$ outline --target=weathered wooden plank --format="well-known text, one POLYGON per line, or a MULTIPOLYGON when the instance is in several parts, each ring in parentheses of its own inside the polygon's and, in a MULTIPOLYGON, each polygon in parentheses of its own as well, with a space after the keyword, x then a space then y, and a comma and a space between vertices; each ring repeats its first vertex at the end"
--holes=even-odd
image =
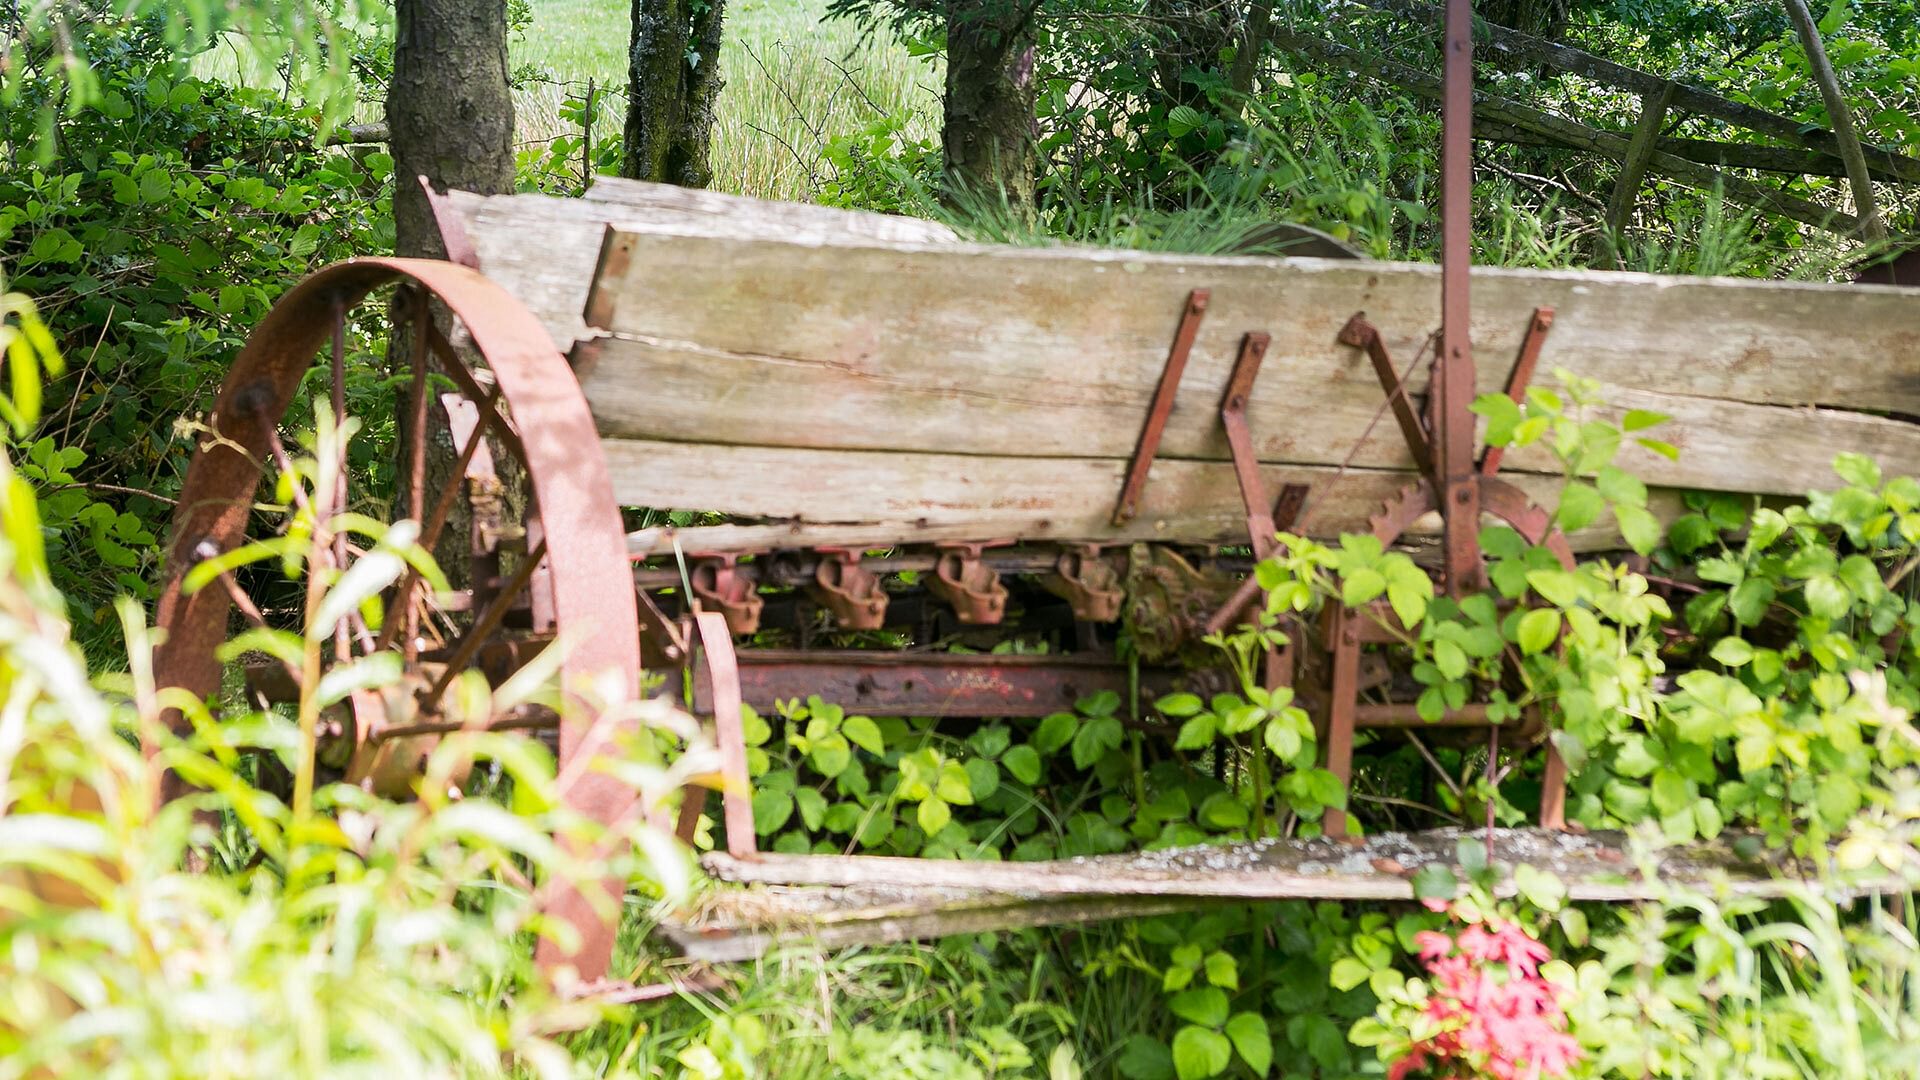
POLYGON ((952 230, 937 223, 910 218, 764 200, 614 178, 599 178, 584 198, 563 198, 537 195, 481 196, 455 190, 448 197, 479 257, 482 270, 538 315, 564 353, 577 341, 592 336, 581 318, 608 223, 618 221, 637 228, 662 227, 702 231, 721 236, 793 237, 824 241, 843 236, 890 242, 933 243, 955 240, 952 230))
MULTIPOLYGON (((675 343, 616 338, 595 344, 596 360, 578 368, 599 427, 606 436, 749 445, 993 455, 1013 452, 1039 457, 1128 457, 1151 399, 1150 382, 1128 387, 1080 380, 1070 366, 1036 361, 1025 374, 973 378, 971 356, 943 369, 921 354, 866 358, 862 364, 725 352, 675 343)), ((1920 473, 1920 426, 1852 412, 1760 405, 1612 386, 1605 415, 1636 408, 1669 414, 1673 421, 1649 433, 1682 447, 1677 461, 1629 446, 1619 461, 1652 484, 1675 487, 1796 495, 1835 483, 1830 461, 1842 450, 1866 454, 1894 474, 1920 473)), ((1385 398, 1366 370, 1328 372, 1330 354, 1305 361, 1320 364, 1325 377, 1316 383, 1268 360, 1248 411, 1258 456, 1275 463, 1409 469, 1413 462, 1395 424, 1375 421, 1385 398)), ((1197 369, 1188 371, 1159 453, 1166 458, 1228 460, 1229 452, 1216 415, 1225 376, 1197 369)), ((1513 451, 1502 464, 1507 472, 1557 473, 1560 467, 1544 445, 1513 451)), ((1304 349, 1276 340, 1270 353, 1292 351, 1295 365, 1304 349)), ((1413 383, 1424 392, 1425 374, 1413 383)))
MULTIPOLYGON (((709 873, 724 881, 760 884, 981 890, 1030 897, 1204 897, 1252 900, 1307 899, 1391 901, 1415 899, 1410 877, 1428 864, 1453 865, 1461 829, 1449 828, 1415 833, 1380 833, 1354 846, 1329 838, 1266 840, 1044 862, 969 862, 872 856, 806 856, 767 854, 737 859, 715 852, 702 861, 709 873)), ((1504 875, 1497 894, 1512 895, 1511 867, 1522 864, 1553 872, 1566 883, 1571 900, 1625 902, 1659 898, 1673 886, 1708 886, 1723 883, 1730 895, 1779 896, 1799 887, 1812 870, 1789 858, 1747 861, 1734 854, 1730 838, 1670 848, 1653 855, 1654 878, 1643 878, 1619 832, 1580 834, 1527 828, 1495 830, 1488 854, 1504 875)))
MULTIPOLYGON (((626 274, 606 274, 595 287, 609 293, 610 330, 646 340, 689 343, 710 352, 838 365, 857 378, 945 387, 957 399, 1016 397, 1051 403, 1067 386, 1083 386, 1077 401, 1143 402, 1158 377, 1177 318, 1191 288, 1207 287, 1213 295, 1188 370, 1194 414, 1215 409, 1241 335, 1260 329, 1274 335, 1257 392, 1317 413, 1347 393, 1371 415, 1379 396, 1360 350, 1339 345, 1336 334, 1354 312, 1363 310, 1404 364, 1436 327, 1440 278, 1438 266, 1342 260, 1201 257, 1099 249, 793 242, 654 233, 630 233, 634 254, 626 274)), ((1500 388, 1534 307, 1553 306, 1557 318, 1541 355, 1542 372, 1561 366, 1619 389, 1767 404, 1828 406, 1920 413, 1920 298, 1900 288, 1580 271, 1531 271, 1483 268, 1474 271, 1474 336, 1482 391, 1500 388)))
MULTIPOLYGON (((802 449, 608 439, 602 441, 619 503, 667 509, 700 509, 778 520, 778 524, 681 529, 677 535, 685 551, 755 550, 836 544, 864 547, 952 539, 1090 540, 1110 543, 1143 540, 1202 544, 1246 542, 1245 517, 1230 464, 1160 459, 1153 466, 1138 516, 1116 529, 1109 518, 1126 464, 1121 459, 1001 457, 802 449)), ((1274 465, 1261 472, 1271 492, 1290 482, 1310 485, 1310 494, 1299 527, 1318 537, 1368 529, 1368 518, 1412 480, 1412 474, 1366 469, 1274 465)), ((1535 500, 1553 506, 1555 478, 1518 473, 1509 479, 1535 500)), ((1599 524, 1570 538, 1579 549, 1606 549, 1618 539, 1609 524, 1599 524)), ((674 533, 649 531, 630 537, 632 548, 670 552, 674 533)), ((1662 490, 1653 503, 1655 511, 1669 517, 1677 511, 1678 497, 1662 490)), ((1412 536, 1438 531, 1436 518, 1415 527, 1412 536)))

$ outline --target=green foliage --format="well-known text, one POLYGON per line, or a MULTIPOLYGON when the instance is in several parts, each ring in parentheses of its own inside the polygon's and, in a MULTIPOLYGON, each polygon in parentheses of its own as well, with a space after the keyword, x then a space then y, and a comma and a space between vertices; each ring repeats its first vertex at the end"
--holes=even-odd
MULTIPOLYGON (((199 79, 167 55, 164 37, 135 27, 114 39, 114 62, 94 70, 95 96, 58 121, 60 152, 44 164, 26 160, 0 177, 0 259, 12 266, 16 282, 58 317, 73 370, 50 388, 50 413, 20 466, 39 491, 59 584, 74 605, 82 644, 104 648, 117 631, 110 600, 119 593, 145 597, 191 443, 190 436, 243 340, 283 289, 321 264, 390 247, 391 225, 385 203, 392 176, 387 154, 315 150, 318 114, 288 107, 278 95, 199 79)), ((349 342, 349 400, 355 410, 374 417, 390 417, 391 391, 375 357, 380 327, 353 325, 349 342)), ((353 464, 364 509, 379 509, 393 482, 389 420, 356 446, 353 464)), ((33 137, 33 110, 17 108, 0 118, 0 142, 19 150, 33 137)), ((13 87, 26 100, 53 100, 58 78, 44 69, 15 73, 13 87)))
MULTIPOLYGON (((605 829, 562 809, 564 784, 537 743, 464 732, 433 748, 412 801, 388 802, 350 784, 313 785, 314 708, 342 668, 318 679, 316 647, 309 650, 300 722, 270 712, 214 718, 205 704, 154 684, 151 634, 135 601, 116 605, 128 647, 126 675, 91 681, 61 613, 32 492, 0 452, 0 696, 9 702, 0 755, 0 1056, 11 1074, 32 1076, 195 1075, 573 1075, 571 1058, 549 1035, 592 1020, 595 1010, 552 991, 531 970, 531 942, 557 931, 539 918, 540 899, 558 885, 653 869, 673 889, 687 886, 684 858, 641 830, 597 849, 623 852, 608 860, 569 853, 594 850, 605 829), (493 761, 513 793, 512 808, 457 786, 476 758, 493 761), (290 803, 250 780, 255 760, 278 757, 300 777, 290 803), (170 770, 198 790, 155 811, 159 781, 170 770), (162 710, 179 710, 193 726, 184 738, 161 726, 162 710)), ((60 364, 31 303, 9 292, 4 330, 15 391, 2 409, 26 425, 37 419, 33 380, 60 364)), ((313 592, 304 641, 316 644, 369 587, 361 566, 382 567, 377 554, 313 592)), ((330 483, 351 432, 322 425, 302 474, 330 483)), ((329 547, 332 523, 309 519, 284 532, 271 554, 306 555, 329 547)), ((564 705, 532 675, 483 694, 489 713, 530 701, 564 705)), ((403 530, 360 521, 378 551, 407 548, 403 530)))

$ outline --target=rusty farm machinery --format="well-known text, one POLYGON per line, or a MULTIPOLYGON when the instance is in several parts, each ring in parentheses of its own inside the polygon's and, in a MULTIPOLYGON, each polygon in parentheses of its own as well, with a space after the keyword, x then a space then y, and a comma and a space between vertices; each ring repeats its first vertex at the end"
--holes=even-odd
MULTIPOLYGON (((1788 496, 1824 484, 1833 453, 1853 449, 1901 472, 1920 472, 1920 429, 1883 413, 1920 414, 1920 295, 1895 288, 1469 268, 1465 59, 1449 53, 1443 266, 1318 258, 1198 257, 1108 250, 974 246, 931 223, 603 179, 584 198, 432 196, 450 260, 360 259, 319 271, 283 297, 237 358, 185 483, 160 615, 164 682, 209 696, 222 684, 219 651, 237 590, 180 591, 181 575, 207 555, 244 544, 263 463, 282 453, 276 432, 318 357, 339 375, 343 319, 359 303, 390 304, 419 388, 429 368, 449 377, 457 481, 426 490, 423 393, 400 468, 414 470, 410 515, 433 543, 457 498, 476 498, 468 584, 442 621, 421 618, 418 575, 403 577, 376 632, 342 633, 339 655, 398 651, 410 672, 407 716, 356 694, 336 735, 356 747, 431 738, 452 673, 476 666, 499 678, 558 636, 568 641, 562 675, 631 698, 651 671, 713 723, 727 773, 714 875, 786 890, 789 912, 829 943, 1160 910, 1209 898, 1409 896, 1404 878, 1347 866, 1333 839, 994 868, 755 852, 739 713, 811 694, 875 716, 1042 718, 1095 691, 1206 689, 1218 674, 1192 662, 1206 633, 1235 625, 1257 592, 1249 571, 1282 530, 1324 537, 1359 532, 1415 549, 1443 593, 1478 585, 1482 521, 1503 521, 1565 562, 1619 545, 1605 525, 1560 536, 1550 517, 1560 470, 1539 448, 1482 452, 1468 405, 1478 393, 1521 393, 1538 371, 1563 368, 1605 384, 1613 404, 1670 414, 1682 454, 1643 463, 1656 511, 1688 489, 1788 496), (493 455, 503 448, 527 481, 531 504, 503 520, 493 455), (943 651, 936 642, 987 644, 1021 635, 1053 644, 1039 656, 943 651), (623 519, 621 507, 704 512, 687 524, 623 519), (847 644, 878 629, 893 632, 883 647, 847 644)), ((1330 612, 1267 666, 1313 712, 1328 769, 1347 777, 1357 731, 1422 725, 1382 657, 1384 610, 1330 612)), ((1513 731, 1548 754, 1538 830, 1512 830, 1507 858, 1550 846, 1593 871, 1572 895, 1605 900, 1636 895, 1591 854, 1599 840, 1559 832, 1566 773, 1538 731, 1513 731)), ((614 927, 576 895, 556 906, 580 930, 578 950, 545 958, 597 978, 608 966, 614 927)), ((766 943, 760 929, 712 926, 674 932, 689 954, 745 957, 766 943)), ((605 821, 629 813, 634 795, 606 776, 568 789, 576 809, 605 821)), ((590 751, 591 714, 557 720, 561 764, 590 751)), ((1448 857, 1438 840, 1400 839, 1397 864, 1448 857)), ((1484 733, 1489 713, 1470 701, 1438 725, 1484 733)), ((679 811, 684 832, 698 820, 705 791, 691 788, 679 811)))

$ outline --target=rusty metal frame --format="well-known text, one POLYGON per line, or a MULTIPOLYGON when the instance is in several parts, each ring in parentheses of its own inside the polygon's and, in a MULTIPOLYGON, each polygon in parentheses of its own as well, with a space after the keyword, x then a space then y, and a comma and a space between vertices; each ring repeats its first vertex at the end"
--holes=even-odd
POLYGON ((1190 293, 1183 310, 1169 354, 1156 390, 1111 520, 1115 527, 1123 526, 1138 514, 1138 503, 1174 404, 1191 349, 1210 301, 1210 290, 1194 289, 1190 293))
MULTIPOLYGON (((520 426, 520 442, 544 529, 565 557, 553 560, 552 591, 558 622, 573 642, 561 668, 563 688, 574 703, 560 727, 560 756, 563 770, 588 750, 598 711, 632 698, 637 689, 640 630, 635 590, 606 588, 629 573, 621 522, 590 411, 571 372, 539 321, 508 293, 470 268, 429 260, 372 257, 340 263, 309 276, 280 299, 250 336, 220 389, 209 423, 183 483, 156 620, 165 635, 155 657, 157 682, 208 698, 221 686, 217 649, 226 637, 230 596, 218 588, 185 594, 181 582, 205 545, 223 552, 245 543, 247 522, 270 443, 340 310, 352 308, 376 288, 397 282, 413 284, 462 320, 520 426), (615 700, 595 700, 596 693, 610 693, 615 700)), ((566 966, 587 979, 606 972, 625 883, 611 880, 593 886, 597 899, 575 889, 559 892, 549 912, 579 932, 578 948, 567 952, 549 938, 538 945, 538 961, 550 972, 566 966)), ((580 768, 564 796, 570 810, 609 824, 625 817, 636 797, 630 788, 602 771, 580 768)), ((188 727, 177 713, 165 718, 176 733, 188 727)), ((165 794, 183 793, 176 780, 165 794)))

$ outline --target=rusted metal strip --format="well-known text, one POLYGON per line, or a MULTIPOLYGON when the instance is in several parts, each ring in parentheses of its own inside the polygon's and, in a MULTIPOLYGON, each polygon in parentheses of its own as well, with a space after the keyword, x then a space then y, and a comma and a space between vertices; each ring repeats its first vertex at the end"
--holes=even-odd
MULTIPOLYGON (((1127 695, 1129 666, 1108 656, 1042 655, 930 654, 843 650, 788 650, 754 649, 738 653, 739 686, 744 701, 758 710, 773 712, 780 701, 815 695, 853 711, 889 716, 1041 718, 1072 707, 1075 700, 1103 690, 1127 695)), ((1174 691, 1182 674, 1172 669, 1144 668, 1139 673, 1143 700, 1174 691)), ((705 669, 695 668, 694 711, 705 714, 713 709, 716 696, 705 669)))
POLYGON ((1259 465, 1246 416, 1246 407, 1270 340, 1269 334, 1254 332, 1244 337, 1220 407, 1220 417, 1227 439, 1238 486, 1246 512, 1248 534, 1256 557, 1265 558, 1275 545, 1276 526, 1259 471, 1259 465))
POLYGON ((435 191, 428 178, 423 175, 416 177, 435 222, 448 261, 466 268, 478 270, 480 265, 477 253, 468 236, 463 222, 447 197, 435 191))
POLYGON ((1473 94, 1471 0, 1447 0, 1444 38, 1442 160, 1442 287, 1440 352, 1436 361, 1432 404, 1435 477, 1441 503, 1446 591, 1455 598, 1478 586, 1484 576, 1478 538, 1480 526, 1480 490, 1475 480, 1475 418, 1469 410, 1477 389, 1470 333, 1470 304, 1473 94))
POLYGON ((728 852, 736 857, 751 856, 756 849, 750 786, 743 729, 742 694, 739 667, 725 617, 717 612, 695 612, 694 618, 704 657, 701 669, 711 690, 711 717, 722 760, 723 793, 722 797, 728 852))
POLYGON ((1341 331, 1338 338, 1343 344, 1361 348, 1367 353, 1416 466, 1423 475, 1432 476, 1434 467, 1429 432, 1414 410, 1411 400, 1377 329, 1366 320, 1363 314, 1355 314, 1341 331))
POLYGON ((1138 503, 1176 398, 1179 384, 1185 369, 1190 351, 1209 303, 1210 293, 1208 289, 1195 289, 1190 293, 1144 426, 1111 521, 1116 528, 1123 525, 1137 515, 1138 503))
MULTIPOLYGON (((1543 306, 1535 309, 1518 351, 1506 391, 1507 396, 1517 405, 1523 404, 1547 334, 1553 324, 1555 308, 1543 306)), ((1483 476, 1497 475, 1506 448, 1497 445, 1484 448, 1478 472, 1483 476)))

